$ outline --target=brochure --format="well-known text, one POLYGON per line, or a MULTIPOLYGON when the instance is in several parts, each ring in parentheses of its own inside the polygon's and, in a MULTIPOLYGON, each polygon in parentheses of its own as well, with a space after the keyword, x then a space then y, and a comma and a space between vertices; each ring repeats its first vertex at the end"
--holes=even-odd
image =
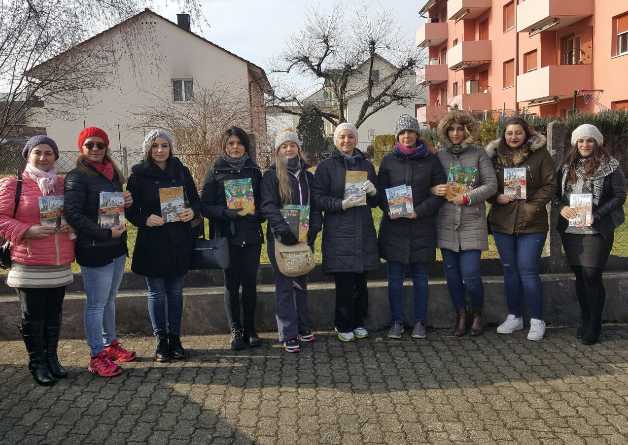
POLYGON ((227 207, 230 209, 242 209, 237 213, 243 216, 249 214, 254 214, 255 210, 255 206, 253 193, 252 182, 251 178, 247 178, 243 179, 229 180, 224 181, 224 185, 227 207))
POLYGON ((100 192, 100 202, 98 216, 98 224, 103 228, 110 228, 125 223, 124 204, 123 192, 100 192))
POLYGON ((180 214, 185 208, 185 204, 183 186, 178 187, 160 188, 159 191, 159 195, 161 210, 161 216, 164 220, 165 223, 175 222, 180 220, 180 214))
POLYGON ((412 191, 412 187, 404 184, 402 185, 386 189, 386 194, 389 206, 389 211, 392 216, 408 216, 414 214, 412 191))
POLYGON ((38 197, 38 201, 40 216, 40 221, 42 226, 47 226, 54 227, 56 232, 64 232, 68 230, 61 230, 61 225, 66 223, 64 216, 64 196, 44 196, 38 197))
POLYGON ((346 171, 345 187, 344 194, 344 199, 350 198, 355 201, 366 203, 366 193, 363 189, 364 183, 368 177, 368 172, 364 171, 346 171))
POLYGON ((504 195, 513 197, 516 199, 526 200, 526 168, 504 168, 504 195))
POLYGON ((458 165, 452 165, 449 170, 448 185, 450 186, 447 190, 446 199, 452 199, 458 194, 471 192, 473 184, 475 180, 477 172, 477 168, 458 165))
POLYGON ((576 211, 577 217, 569 219, 569 226, 592 226, 592 194, 588 193, 589 194, 570 194, 570 207, 576 211))

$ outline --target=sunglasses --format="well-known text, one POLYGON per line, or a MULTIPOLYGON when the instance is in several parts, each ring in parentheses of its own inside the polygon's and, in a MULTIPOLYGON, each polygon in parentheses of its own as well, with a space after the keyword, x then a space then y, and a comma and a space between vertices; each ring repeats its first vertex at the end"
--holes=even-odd
POLYGON ((83 143, 83 146, 89 150, 96 148, 100 150, 108 148, 107 147, 107 145, 103 142, 97 142, 95 143, 91 141, 90 141, 83 143))

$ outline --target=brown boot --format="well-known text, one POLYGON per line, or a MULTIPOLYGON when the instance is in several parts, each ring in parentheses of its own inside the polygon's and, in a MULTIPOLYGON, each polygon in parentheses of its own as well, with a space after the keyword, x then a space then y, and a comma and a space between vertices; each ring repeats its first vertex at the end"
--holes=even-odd
POLYGON ((472 314, 472 324, 470 328, 470 336, 478 336, 483 334, 484 328, 486 324, 486 320, 482 310, 473 309, 472 314))
POLYGON ((461 308, 456 308, 456 323, 454 329, 454 335, 458 337, 463 336, 466 334, 467 310, 466 306, 461 308))

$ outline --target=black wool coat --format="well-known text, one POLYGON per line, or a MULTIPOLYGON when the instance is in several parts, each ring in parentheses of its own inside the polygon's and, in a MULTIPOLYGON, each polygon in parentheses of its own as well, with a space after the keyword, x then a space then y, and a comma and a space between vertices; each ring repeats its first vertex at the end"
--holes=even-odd
POLYGON ((192 231, 190 222, 173 222, 158 226, 148 227, 145 222, 152 215, 162 216, 158 189, 183 186, 189 207, 193 210, 195 218, 200 216, 200 199, 192 177, 188 168, 184 166, 177 157, 168 158, 166 169, 162 170, 152 163, 143 162, 132 167, 132 171, 127 184, 127 190, 132 193, 133 203, 126 213, 127 219, 138 228, 131 269, 136 274, 149 277, 174 278, 185 275, 188 271, 195 240, 192 231))
POLYGON ((356 147, 355 151, 356 165, 352 168, 347 166, 346 161, 338 149, 334 150, 329 157, 318 164, 314 177, 314 183, 312 187, 312 194, 316 207, 323 212, 322 251, 323 259, 322 264, 324 273, 337 273, 350 272, 357 273, 378 268, 381 264, 377 249, 377 238, 372 215, 372 208, 379 204, 379 192, 374 196, 367 195, 367 205, 354 207, 342 210, 342 202, 344 195, 346 170, 364 171, 368 173, 368 178, 377 189, 377 176, 373 166, 356 147))

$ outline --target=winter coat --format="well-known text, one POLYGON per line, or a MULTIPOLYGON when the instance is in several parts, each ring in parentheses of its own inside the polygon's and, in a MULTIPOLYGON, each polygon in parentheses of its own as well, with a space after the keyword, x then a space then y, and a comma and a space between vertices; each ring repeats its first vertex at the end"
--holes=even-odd
POLYGON ((506 204, 499 204, 496 197, 504 192, 504 166, 499 163, 496 152, 499 140, 495 140, 488 145, 486 150, 495 168, 498 188, 496 194, 488 200, 491 204, 490 219, 492 231, 506 234, 547 232, 549 230, 548 215, 546 206, 553 200, 557 190, 556 170, 553 159, 546 148, 546 137, 539 133, 528 142, 530 153, 526 159, 518 166, 526 169, 526 200, 513 200, 506 204))
POLYGON ((384 156, 379 169, 378 180, 380 204, 383 214, 379 231, 378 247, 380 257, 389 262, 405 264, 424 263, 435 261, 436 253, 436 231, 435 220, 438 210, 444 202, 444 198, 430 194, 430 187, 445 183, 445 176, 440 163, 436 155, 429 153, 423 158, 412 158, 396 152, 384 156), (412 194, 414 209, 417 215, 416 219, 402 218, 394 220, 390 218, 386 189, 406 184, 412 186, 412 194))
MULTIPOLYGON (((33 266, 39 265, 46 266, 57 266, 70 264, 75 260, 74 243, 67 232, 59 232, 42 239, 24 239, 23 235, 31 226, 40 225, 40 217, 38 199, 43 195, 37 183, 24 171, 22 175, 22 188, 15 219, 13 219, 17 181, 17 177, 13 176, 5 178, 0 181, 0 235, 11 242, 10 248, 11 260, 22 265, 33 266)), ((54 194, 61 197, 64 191, 63 185, 65 180, 59 176, 54 194)))
MULTIPOLYGON (((322 264, 324 273, 339 273, 348 272, 359 273, 377 268, 381 265, 377 249, 377 238, 372 215, 372 208, 379 204, 379 192, 374 196, 367 195, 367 205, 353 207, 343 210, 342 205, 347 167, 344 158, 338 149, 335 149, 328 158, 319 163, 316 170, 312 187, 312 197, 316 207, 323 213, 322 253, 323 259, 322 264)), ((355 152, 356 164, 355 171, 367 171, 367 177, 377 188, 377 176, 373 166, 356 147, 355 152)))
MULTIPOLYGON (((290 228, 280 212, 284 204, 281 199, 279 192, 279 183, 277 175, 276 166, 274 165, 264 173, 261 184, 261 195, 262 199, 261 210, 263 217, 268 221, 267 236, 268 243, 273 242, 276 233, 277 239, 281 241, 282 235, 290 232, 290 228)), ((310 213, 309 222, 310 228, 308 232, 315 239, 314 235, 321 231, 322 227, 322 216, 320 211, 316 207, 311 196, 310 188, 314 181, 314 177, 312 173, 307 170, 310 166, 303 164, 302 169, 297 179, 292 173, 287 173, 292 187, 292 200, 291 204, 300 205, 308 205, 308 195, 310 195, 310 213)))
POLYGON ((233 169, 220 155, 212 166, 208 169, 205 176, 201 199, 202 215, 210 220, 210 237, 215 238, 217 229, 219 236, 228 236, 230 245, 241 246, 249 244, 263 244, 264 240, 261 225, 264 220, 259 209, 261 201, 261 183, 262 175, 259 168, 252 159, 248 159, 241 170, 233 169), (252 177, 253 196, 256 210, 254 215, 239 216, 232 222, 223 215, 227 207, 224 185, 225 180, 243 179, 252 177))
POLYGON ((127 184, 127 190, 131 192, 133 199, 133 204, 126 212, 127 219, 138 228, 131 269, 135 273, 142 276, 172 278, 184 276, 188 271, 195 240, 192 231, 191 222, 173 222, 151 227, 146 225, 147 219, 152 215, 161 216, 161 208, 158 189, 162 188, 183 186, 188 205, 194 212, 195 219, 200 216, 200 200, 192 177, 188 168, 176 157, 170 157, 165 171, 155 165, 143 162, 132 167, 132 171, 127 184))
POLYGON ((100 192, 122 192, 122 185, 116 173, 114 173, 113 180, 109 180, 86 161, 79 157, 76 168, 69 172, 65 178, 64 189, 65 193, 64 208, 65 216, 68 223, 77 230, 77 239, 75 247, 76 259, 79 265, 89 267, 101 267, 112 263, 114 259, 127 254, 127 233, 125 232, 118 238, 112 238, 111 229, 99 227, 98 221, 98 212, 100 205, 100 192), (81 162, 81 168, 77 167, 81 162))
MULTIPOLYGON (((625 216, 623 210, 623 205, 626 200, 626 179, 624 174, 620 167, 616 167, 618 168, 610 174, 604 177, 602 191, 598 204, 593 204, 592 213, 594 220, 592 227, 600 233, 605 239, 613 233, 615 229, 624 222, 625 216)), ((553 201, 553 203, 559 212, 567 205, 563 201, 568 197, 564 196, 566 191, 562 189, 562 176, 564 172, 562 168, 558 171, 558 191, 553 201)), ((557 232, 564 233, 568 226, 568 220, 559 215, 557 225, 557 232)))

